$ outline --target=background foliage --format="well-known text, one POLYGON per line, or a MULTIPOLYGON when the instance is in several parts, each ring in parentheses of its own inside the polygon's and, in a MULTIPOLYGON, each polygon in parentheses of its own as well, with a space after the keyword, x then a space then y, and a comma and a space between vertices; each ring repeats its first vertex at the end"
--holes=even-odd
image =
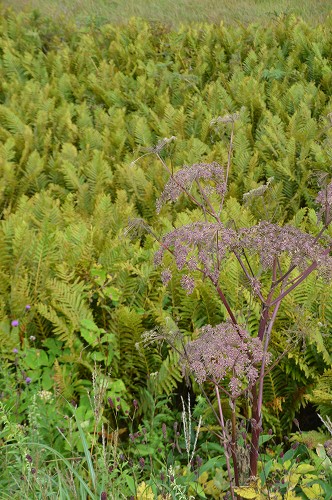
POLYGON ((297 0, 237 0, 237 2, 213 0, 158 0, 158 2, 151 0, 128 0, 124 3, 120 0, 52 0, 52 2, 44 2, 40 0, 1 0, 2 4, 17 11, 37 9, 45 16, 61 21, 70 19, 78 25, 86 24, 89 20, 93 19, 100 24, 107 22, 124 24, 132 17, 141 17, 152 22, 162 22, 177 28, 181 23, 200 22, 219 23, 223 21, 230 24, 257 22, 265 24, 268 20, 281 14, 293 14, 301 17, 305 20, 315 24, 322 23, 332 10, 329 0, 315 0, 314 4, 309 0, 303 0, 300 5, 297 0))

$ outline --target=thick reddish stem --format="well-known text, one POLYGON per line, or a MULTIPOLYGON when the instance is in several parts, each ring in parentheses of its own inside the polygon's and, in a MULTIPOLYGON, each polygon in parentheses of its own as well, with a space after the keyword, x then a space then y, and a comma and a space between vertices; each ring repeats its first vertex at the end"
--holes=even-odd
POLYGON ((258 397, 257 388, 255 385, 252 389, 252 421, 251 438, 250 461, 250 475, 253 477, 257 477, 258 467, 259 445, 260 427, 261 425, 259 412, 258 407, 258 397))

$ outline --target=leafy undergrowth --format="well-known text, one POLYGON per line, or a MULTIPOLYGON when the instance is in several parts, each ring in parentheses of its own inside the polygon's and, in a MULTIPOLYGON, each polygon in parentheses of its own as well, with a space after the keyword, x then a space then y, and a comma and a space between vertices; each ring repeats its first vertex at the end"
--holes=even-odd
MULTIPOLYGON (((150 394, 149 417, 141 418, 143 410, 135 399, 129 405, 119 397, 108 398, 104 378, 100 372, 94 371, 93 388, 79 407, 56 396, 52 392, 43 390, 28 378, 16 384, 15 403, 10 407, 0 402, 1 442, 0 453, 2 464, 0 478, 2 498, 47 498, 56 494, 58 498, 117 499, 121 498, 146 499, 228 498, 229 486, 226 468, 225 451, 217 438, 218 427, 208 423, 204 427, 199 424, 199 418, 206 410, 206 404, 201 397, 192 408, 190 401, 182 401, 182 413, 173 411, 170 399, 150 394)), ((319 432, 299 432, 291 434, 281 443, 277 444, 272 430, 260 437, 262 448, 259 465, 259 478, 235 490, 240 498, 301 499, 331 499, 332 463, 331 421, 327 418, 325 427, 319 432)), ((240 431, 238 446, 244 478, 248 468, 248 456, 244 436, 247 431, 245 421, 240 431)), ((39 353, 31 349, 16 353, 17 380, 20 376, 28 358, 39 353)), ((8 381, 13 374, 8 373, 8 381)))

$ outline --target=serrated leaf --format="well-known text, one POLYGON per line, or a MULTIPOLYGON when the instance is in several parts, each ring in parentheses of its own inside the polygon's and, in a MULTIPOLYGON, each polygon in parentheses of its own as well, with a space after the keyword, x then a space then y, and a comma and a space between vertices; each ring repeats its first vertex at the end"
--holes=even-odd
POLYGON ((308 212, 308 217, 311 223, 316 226, 318 223, 317 215, 314 209, 310 209, 308 212))
POLYGON ((256 499, 260 498, 260 493, 252 487, 247 487, 243 486, 245 487, 234 488, 234 492, 242 498, 249 499, 256 499))

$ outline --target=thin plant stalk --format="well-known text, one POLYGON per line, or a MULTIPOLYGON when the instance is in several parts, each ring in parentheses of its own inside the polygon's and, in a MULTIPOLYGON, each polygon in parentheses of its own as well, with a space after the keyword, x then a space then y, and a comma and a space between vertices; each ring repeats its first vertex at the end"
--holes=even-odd
POLYGON ((220 422, 223 436, 223 444, 225 452, 226 463, 228 476, 230 485, 230 490, 232 498, 232 500, 235 500, 234 489, 233 484, 233 480, 230 463, 229 454, 227 448, 227 438, 225 428, 223 413, 220 396, 218 384, 215 385, 215 390, 217 398, 219 415, 220 422))

